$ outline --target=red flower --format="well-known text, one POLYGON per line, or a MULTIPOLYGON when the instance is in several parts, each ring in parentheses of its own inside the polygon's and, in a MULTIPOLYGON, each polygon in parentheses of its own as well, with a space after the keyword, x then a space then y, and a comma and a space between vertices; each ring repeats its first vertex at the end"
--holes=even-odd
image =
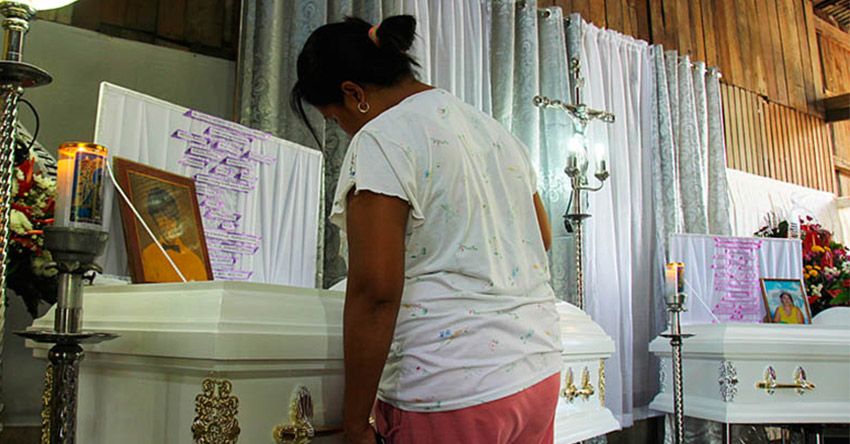
POLYGON ((842 283, 842 287, 846 288, 850 287, 850 279, 847 279, 842 283))
POLYGON ((34 183, 33 180, 34 164, 33 160, 29 158, 18 166, 17 168, 22 171, 24 175, 24 179, 18 179, 18 195, 21 196, 26 193, 32 188, 34 183))
POLYGON ((830 251, 825 251, 821 260, 820 266, 824 268, 829 267, 833 267, 834 263, 833 261, 833 257, 830 251))
POLYGON ((812 304, 820 298, 817 296, 808 296, 808 300, 809 304, 812 304))
POLYGON ((833 290, 826 290, 826 293, 832 298, 836 297, 840 292, 840 289, 835 289, 833 290))

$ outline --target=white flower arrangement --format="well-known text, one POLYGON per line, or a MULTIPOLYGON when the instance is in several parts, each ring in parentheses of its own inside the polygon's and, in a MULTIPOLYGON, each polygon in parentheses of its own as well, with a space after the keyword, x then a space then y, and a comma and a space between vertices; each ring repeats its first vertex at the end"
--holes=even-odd
POLYGON ((21 236, 27 235, 33 228, 32 224, 25 214, 12 208, 10 216, 9 229, 14 233, 21 236))

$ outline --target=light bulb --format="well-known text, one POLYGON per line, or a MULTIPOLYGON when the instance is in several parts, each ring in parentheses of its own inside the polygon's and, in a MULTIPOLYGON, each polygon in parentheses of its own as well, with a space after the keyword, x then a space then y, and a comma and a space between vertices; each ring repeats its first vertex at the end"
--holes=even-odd
POLYGON ((570 139, 568 148, 570 155, 573 155, 579 157, 585 154, 586 146, 586 138, 583 134, 579 133, 575 133, 570 139))
POLYGON ((606 172, 608 168, 608 156, 607 147, 604 143, 598 142, 594 145, 594 154, 596 162, 596 169, 598 173, 606 172))

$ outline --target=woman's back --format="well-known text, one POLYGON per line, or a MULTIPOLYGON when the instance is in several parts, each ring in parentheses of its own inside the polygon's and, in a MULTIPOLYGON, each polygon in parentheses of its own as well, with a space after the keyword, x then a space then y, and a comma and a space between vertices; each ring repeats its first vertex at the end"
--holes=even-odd
POLYGON ((379 398, 411 411, 456 409, 489 401, 521 391, 560 370, 559 324, 549 281, 548 261, 542 242, 532 198, 536 190, 535 175, 522 145, 495 121, 442 90, 430 90, 413 95, 373 119, 354 136, 343 166, 338 191, 331 220, 343 226, 344 203, 350 187, 403 198, 411 207, 405 243, 405 286, 394 339, 380 385, 379 398))

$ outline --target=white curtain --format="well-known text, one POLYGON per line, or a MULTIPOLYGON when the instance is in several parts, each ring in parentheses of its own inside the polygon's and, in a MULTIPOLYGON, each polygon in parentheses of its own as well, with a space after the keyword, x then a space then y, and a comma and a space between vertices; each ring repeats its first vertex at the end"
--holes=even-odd
POLYGON ((689 59, 613 31, 598 28, 572 15, 567 33, 569 57, 579 57, 586 82, 583 99, 591 108, 613 112, 617 116, 614 124, 592 123, 588 130, 590 144, 602 143, 609 148, 611 177, 601 191, 588 194, 588 208, 593 217, 587 221, 586 253, 586 310, 617 342, 617 351, 609 363, 609 406, 626 428, 634 421, 655 414, 647 407, 657 390, 657 362, 648 353, 647 344, 666 327, 663 297, 663 270, 668 235, 680 232, 730 234, 723 134, 718 72, 700 63, 692 64, 689 59))
MULTIPOLYGON (((595 122, 588 127, 588 140, 591 145, 604 144, 609 150, 611 176, 600 191, 588 194, 589 212, 594 216, 586 221, 586 311, 614 338, 617 345, 616 352, 608 362, 606 403, 619 418, 623 427, 629 427, 635 419, 635 407, 645 407, 655 392, 655 374, 647 349, 648 342, 659 330, 655 320, 652 285, 652 257, 659 252, 654 248, 651 162, 652 66, 648 44, 618 33, 598 28, 573 16, 570 24, 580 29, 567 35, 580 35, 578 54, 586 82, 583 99, 591 108, 613 112, 617 116, 614 124, 595 122)), ((638 418, 647 415, 638 411, 638 418)))

